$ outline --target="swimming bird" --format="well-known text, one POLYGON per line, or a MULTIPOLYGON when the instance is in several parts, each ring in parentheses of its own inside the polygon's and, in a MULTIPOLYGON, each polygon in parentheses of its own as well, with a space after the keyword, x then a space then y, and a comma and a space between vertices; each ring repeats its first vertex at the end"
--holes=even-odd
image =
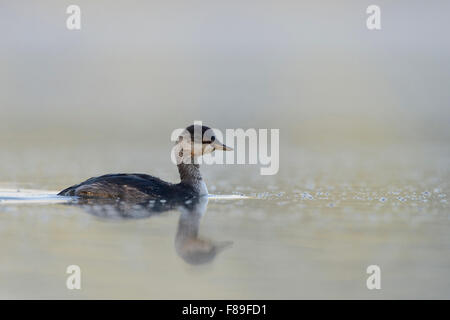
POLYGON ((131 174, 109 174, 91 178, 81 183, 65 189, 57 194, 61 196, 75 196, 82 199, 115 199, 123 201, 128 201, 139 202, 148 200, 165 199, 173 200, 178 199, 183 201, 190 198, 198 196, 207 195, 208 191, 205 183, 202 178, 199 167, 198 158, 206 154, 211 153, 216 150, 228 151, 233 149, 225 145, 216 138, 213 130, 206 126, 200 125, 191 125, 182 131, 177 140, 175 145, 174 152, 176 158, 180 179, 180 183, 170 183, 153 176, 135 173, 131 174))

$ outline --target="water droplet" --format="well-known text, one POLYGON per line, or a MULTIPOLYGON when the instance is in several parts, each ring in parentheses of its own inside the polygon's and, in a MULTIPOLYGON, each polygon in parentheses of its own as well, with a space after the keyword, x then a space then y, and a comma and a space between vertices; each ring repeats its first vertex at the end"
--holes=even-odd
POLYGON ((312 195, 307 192, 303 192, 302 195, 302 199, 312 200, 314 199, 312 195))

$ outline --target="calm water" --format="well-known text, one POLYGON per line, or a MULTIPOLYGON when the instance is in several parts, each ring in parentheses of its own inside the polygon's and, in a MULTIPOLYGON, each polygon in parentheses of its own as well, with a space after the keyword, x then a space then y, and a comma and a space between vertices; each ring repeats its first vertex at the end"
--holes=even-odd
POLYGON ((195 206, 164 211, 150 216, 136 208, 121 208, 124 213, 138 213, 140 219, 119 219, 111 208, 77 206, 53 195, 56 191, 91 176, 112 172, 146 172, 174 182, 178 179, 176 169, 169 161, 170 146, 148 150, 147 144, 130 144, 110 143, 98 148, 94 144, 50 145, 24 148, 18 145, 2 153, 0 205, 0 249, 2 256, 0 267, 0 298, 257 298, 450 298, 450 212, 449 208, 450 184, 450 149, 445 145, 417 145, 321 151, 283 146, 280 157, 280 172, 274 176, 260 176, 258 166, 210 166, 202 168, 210 193, 228 197, 212 197, 195 206), (66 267, 72 264, 80 265, 82 272, 82 290, 66 290, 66 267), (382 289, 369 291, 366 287, 366 267, 373 264, 380 265, 382 274, 382 289))
POLYGON ((381 4, 382 30, 367 31, 367 3, 359 1, 257 1, 200 1, 197 7, 186 1, 76 1, 82 10, 82 30, 66 30, 66 5, 60 1, 14 1, 0 3, 0 252, 0 298, 394 298, 450 298, 450 198, 450 37, 443 37, 450 28, 450 1, 435 1, 433 7, 424 1, 385 1, 381 4), (280 172, 274 176, 260 176, 258 166, 224 165, 201 168, 211 194, 221 195, 199 205, 152 214, 140 208, 114 207, 80 207, 55 196, 57 191, 96 175, 121 172, 145 172, 170 181, 178 181, 177 169, 170 163, 171 130, 184 127, 199 119, 207 126, 223 129, 280 129, 280 172), (82 269, 82 291, 66 290, 66 267, 75 264, 82 269), (382 271, 381 290, 366 289, 366 267, 377 264, 382 271), (140 219, 117 219, 125 214, 140 219))

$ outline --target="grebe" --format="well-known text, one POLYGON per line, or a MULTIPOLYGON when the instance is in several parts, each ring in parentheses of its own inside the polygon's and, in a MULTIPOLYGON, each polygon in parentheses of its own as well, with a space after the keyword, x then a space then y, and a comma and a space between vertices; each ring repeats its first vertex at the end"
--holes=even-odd
POLYGON ((233 150, 216 139, 213 130, 206 126, 192 125, 183 130, 178 138, 174 149, 181 181, 177 184, 166 182, 158 178, 145 174, 109 174, 91 178, 79 184, 70 187, 61 191, 58 195, 65 196, 75 196, 83 199, 117 199, 117 200, 138 202, 155 199, 185 200, 194 197, 208 194, 207 188, 202 178, 197 160, 201 156, 212 152, 215 150, 222 150, 226 151, 233 150))

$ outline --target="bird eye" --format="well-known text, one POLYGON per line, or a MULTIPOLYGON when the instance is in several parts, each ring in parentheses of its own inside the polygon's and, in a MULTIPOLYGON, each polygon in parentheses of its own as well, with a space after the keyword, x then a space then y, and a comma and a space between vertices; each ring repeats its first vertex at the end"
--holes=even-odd
POLYGON ((212 136, 211 138, 211 142, 214 142, 216 138, 214 137, 216 136, 212 136))

